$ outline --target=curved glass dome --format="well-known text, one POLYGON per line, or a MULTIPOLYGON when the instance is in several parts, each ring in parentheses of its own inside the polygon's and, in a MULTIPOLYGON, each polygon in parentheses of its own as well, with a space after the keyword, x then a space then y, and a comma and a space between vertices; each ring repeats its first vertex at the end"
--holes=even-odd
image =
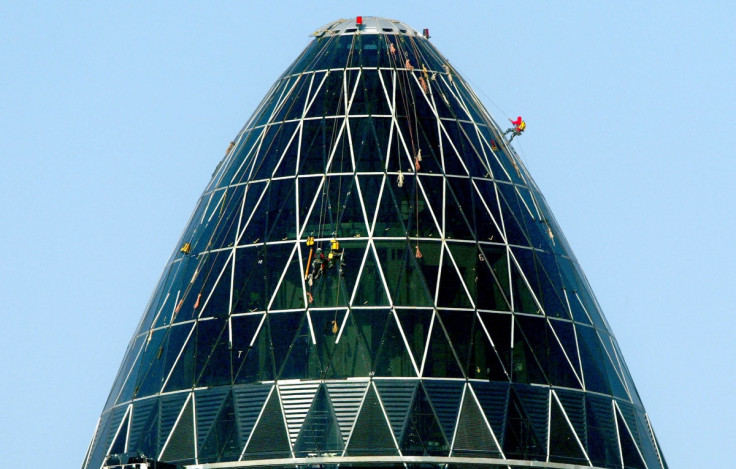
POLYGON ((330 465, 434 466, 666 468, 648 419, 616 341, 575 258, 538 187, 471 88, 425 36, 398 21, 367 17, 334 22, 314 32, 315 38, 273 86, 219 163, 168 263, 129 346, 102 413, 83 468, 99 469, 108 454, 139 452, 159 461, 217 467, 330 465))

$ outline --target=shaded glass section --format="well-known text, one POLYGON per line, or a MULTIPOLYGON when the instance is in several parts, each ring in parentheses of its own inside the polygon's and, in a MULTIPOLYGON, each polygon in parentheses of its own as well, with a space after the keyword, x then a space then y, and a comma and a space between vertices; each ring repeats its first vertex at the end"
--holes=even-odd
POLYGON ((562 463, 602 467, 665 468, 661 452, 620 350, 585 277, 546 202, 521 160, 467 83, 426 38, 401 22, 365 16, 361 27, 353 19, 337 21, 317 31, 313 40, 268 92, 213 173, 166 266, 126 352, 101 415, 84 468, 99 469, 108 453, 140 451, 157 459, 195 464, 224 463, 246 460, 329 457, 335 466, 345 457, 390 457, 384 467, 402 466, 403 457, 468 457, 484 467, 506 467, 503 458, 533 461, 540 467, 562 463))

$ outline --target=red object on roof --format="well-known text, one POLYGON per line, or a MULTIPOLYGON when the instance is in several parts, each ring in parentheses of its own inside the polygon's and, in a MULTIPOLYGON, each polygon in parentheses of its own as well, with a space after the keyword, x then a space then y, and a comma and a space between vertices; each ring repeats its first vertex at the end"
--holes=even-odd
POLYGON ((356 19, 356 25, 362 25, 363 23, 362 16, 357 16, 356 19))

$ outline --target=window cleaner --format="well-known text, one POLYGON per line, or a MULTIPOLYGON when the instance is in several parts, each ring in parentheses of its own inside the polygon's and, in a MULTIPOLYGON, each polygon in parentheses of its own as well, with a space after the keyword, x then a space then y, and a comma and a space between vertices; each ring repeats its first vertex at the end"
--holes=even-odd
POLYGON ((511 136, 507 142, 511 142, 515 136, 520 135, 525 131, 526 125, 525 121, 523 120, 521 116, 518 116, 516 120, 509 119, 509 121, 515 126, 508 129, 504 132, 504 135, 511 134, 511 136))

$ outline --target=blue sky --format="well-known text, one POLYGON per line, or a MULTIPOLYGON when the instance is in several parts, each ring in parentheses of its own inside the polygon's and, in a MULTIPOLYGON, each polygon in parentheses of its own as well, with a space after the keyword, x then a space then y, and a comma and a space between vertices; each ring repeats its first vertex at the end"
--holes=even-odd
POLYGON ((6 2, 0 5, 0 240, 4 249, 0 266, 0 299, 4 319, 0 332, 0 456, 22 456, 25 467, 79 467, 128 342, 167 259, 215 165, 272 83, 308 43, 311 32, 336 18, 371 15, 401 19, 418 29, 429 27, 433 43, 469 81, 498 123, 521 113, 528 123, 527 133, 513 141, 563 228, 615 333, 671 467, 727 467, 736 412, 732 397, 736 382, 733 291, 736 283, 734 237, 736 118, 736 3, 723 1, 585 2, 387 2, 383 1, 268 2, 156 2, 94 3, 6 2))

